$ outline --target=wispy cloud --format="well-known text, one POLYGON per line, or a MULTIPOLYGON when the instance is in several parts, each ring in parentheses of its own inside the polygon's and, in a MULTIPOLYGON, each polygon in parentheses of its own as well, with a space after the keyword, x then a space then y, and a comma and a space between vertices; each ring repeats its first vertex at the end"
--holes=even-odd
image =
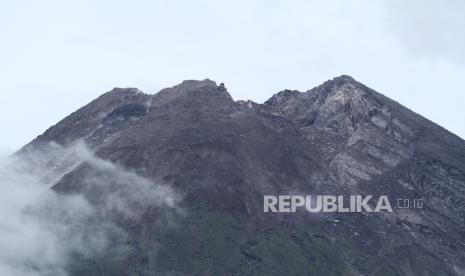
POLYGON ((110 218, 114 214, 133 219, 141 215, 148 206, 156 206, 162 208, 174 208, 180 197, 168 186, 153 183, 152 181, 95 156, 83 143, 78 142, 69 147, 63 147, 53 143, 17 156, 3 157, 0 161, 0 241, 0 275, 25 276, 66 275, 66 267, 73 252, 89 257, 99 254, 108 246, 112 237, 124 238, 125 232, 110 218), (80 182, 83 193, 66 194, 57 192, 51 189, 64 175, 84 164, 92 166, 92 173, 83 176, 80 182), (91 203, 85 193, 96 189, 100 190, 99 201, 91 203))

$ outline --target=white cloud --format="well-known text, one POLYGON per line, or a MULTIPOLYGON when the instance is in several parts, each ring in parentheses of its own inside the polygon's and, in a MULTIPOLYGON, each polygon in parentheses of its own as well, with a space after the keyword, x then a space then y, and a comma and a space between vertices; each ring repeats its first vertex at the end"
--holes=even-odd
POLYGON ((174 208, 179 198, 169 187, 152 183, 147 179, 125 170, 107 161, 97 158, 81 143, 77 143, 72 146, 64 148, 54 143, 21 156, 0 158, 0 232, 0 275, 25 276, 66 275, 66 266, 71 254, 76 253, 86 256, 98 255, 107 247, 110 237, 124 238, 125 232, 108 218, 115 212, 128 217, 140 216, 148 206, 174 208), (60 194, 50 189, 62 176, 84 162, 91 164, 94 173, 81 180, 80 184, 99 188, 102 192, 98 208, 94 207, 82 194, 76 195, 60 194), (118 185, 118 189, 114 189, 113 185, 118 185))
POLYGON ((445 59, 460 66, 465 65, 465 37, 464 33, 465 27, 465 2, 460 0, 451 0, 447 1, 433 0, 418 0, 408 1, 393 0, 389 1, 385 1, 389 11, 389 15, 388 20, 391 32, 404 44, 411 55, 420 57, 445 59))

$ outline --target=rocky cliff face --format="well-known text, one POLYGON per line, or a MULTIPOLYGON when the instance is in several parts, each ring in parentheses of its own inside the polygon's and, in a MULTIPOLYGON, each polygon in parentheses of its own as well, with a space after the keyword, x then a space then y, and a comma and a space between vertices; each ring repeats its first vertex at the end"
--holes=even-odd
MULTIPOLYGON (((128 230, 127 240, 116 242, 104 256, 76 258, 70 266, 70 274, 79 275, 205 275, 465 275, 465 142, 451 133, 347 76, 340 76, 306 92, 288 90, 280 92, 263 104, 233 100, 224 86, 209 80, 184 82, 153 95, 147 95, 136 89, 113 89, 61 121, 21 150, 22 153, 53 141, 65 145, 83 139, 98 157, 118 164, 152 181, 167 183, 182 195, 182 215, 149 207, 132 220, 113 219, 128 230), (425 198, 424 209, 395 209, 393 213, 331 213, 311 214, 303 212, 292 214, 263 213, 263 194, 386 194, 394 198, 425 198), (127 245, 123 251, 119 243, 127 245)), ((61 193, 83 193, 96 204, 105 199, 98 187, 89 190, 82 182, 84 176, 94 172, 92 166, 81 164, 64 176, 53 188, 61 193)))

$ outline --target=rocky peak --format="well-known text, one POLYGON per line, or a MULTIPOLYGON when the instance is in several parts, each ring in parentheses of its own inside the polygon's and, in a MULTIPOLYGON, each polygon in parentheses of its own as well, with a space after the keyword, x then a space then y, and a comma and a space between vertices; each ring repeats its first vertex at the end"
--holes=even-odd
POLYGON ((159 92, 166 91, 170 91, 174 90, 183 92, 187 92, 205 89, 211 88, 214 89, 218 87, 217 83, 216 82, 209 79, 206 79, 202 80, 185 80, 181 82, 181 83, 170 88, 164 89, 159 92))
POLYGON ((327 161, 331 168, 333 177, 340 183, 355 184, 362 180, 368 180, 395 166, 413 153, 410 144, 414 135, 414 131, 410 126, 410 117, 395 113, 392 109, 403 110, 406 109, 358 82, 349 76, 344 75, 328 81, 304 93, 296 91, 283 91, 274 96, 264 104, 265 109, 278 116, 285 117, 295 122, 306 135, 309 140, 323 149, 327 161))
POLYGON ((351 77, 346 75, 342 75, 326 82, 306 92, 301 92, 293 90, 285 90, 275 95, 264 104, 264 108, 276 115, 286 117, 296 122, 302 127, 311 127, 332 130, 341 134, 348 135, 353 132, 362 121, 370 121, 373 116, 377 116, 373 121, 381 127, 384 125, 383 120, 387 120, 390 115, 388 106, 375 97, 376 92, 358 82, 351 77))
POLYGON ((207 79, 201 81, 193 80, 186 80, 179 84, 172 87, 163 89, 151 97, 151 106, 156 108, 162 106, 171 104, 178 105, 180 104, 186 106, 195 106, 198 108, 205 108, 217 106, 226 107, 235 103, 222 82, 219 86, 215 81, 207 79))
POLYGON ((315 124, 322 126, 330 126, 335 121, 341 121, 341 116, 345 116, 345 110, 350 101, 360 93, 355 93, 354 90, 351 79, 338 77, 342 79, 336 79, 328 81, 321 85, 313 89, 306 92, 302 92, 294 90, 285 90, 278 93, 264 103, 264 109, 278 116, 282 116, 297 122, 300 126, 305 127, 311 126, 315 124))
POLYGON ((337 77, 336 77, 323 83, 322 86, 326 85, 329 86, 340 86, 338 87, 345 86, 357 86, 361 84, 352 77, 348 75, 342 75, 337 77))
POLYGON ((203 92, 207 91, 216 90, 225 90, 224 85, 218 86, 216 82, 209 79, 205 79, 200 81, 198 80, 185 80, 179 84, 172 87, 163 89, 156 94, 163 95, 168 93, 175 94, 176 94, 176 96, 187 93, 191 93, 197 91, 203 92))
POLYGON ((47 141, 53 141, 64 145, 79 139, 86 137, 102 126, 105 120, 110 116, 121 114, 122 107, 127 106, 132 107, 145 104, 149 100, 150 95, 145 94, 137 88, 120 88, 116 87, 111 90, 103 94, 85 106, 72 113, 64 119, 48 129, 34 140, 32 144, 40 144, 47 141))
POLYGON ((114 88, 108 92, 107 92, 108 94, 125 95, 131 95, 144 94, 142 91, 137 88, 131 87, 124 88, 116 87, 114 88))
POLYGON ((335 101, 340 102, 344 104, 353 100, 360 97, 368 92, 368 90, 364 89, 363 85, 358 82, 349 76, 343 75, 327 81, 321 85, 314 88, 308 91, 308 93, 313 94, 317 97, 320 102, 325 101, 335 101))

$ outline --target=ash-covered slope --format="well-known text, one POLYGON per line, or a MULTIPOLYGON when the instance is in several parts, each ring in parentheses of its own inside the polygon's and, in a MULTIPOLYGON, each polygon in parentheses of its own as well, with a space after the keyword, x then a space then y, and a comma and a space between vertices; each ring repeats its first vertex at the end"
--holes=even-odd
MULTIPOLYGON (((182 213, 159 212, 156 208, 149 208, 131 221, 115 220, 127 229, 128 235, 123 251, 120 244, 114 244, 104 256, 76 258, 70 265, 71 274, 82 275, 465 275, 465 142, 444 129, 347 76, 340 76, 304 93, 286 90, 275 95, 263 104, 233 100, 223 86, 209 80, 184 82, 153 95, 146 95, 135 89, 114 89, 72 114, 27 145, 22 151, 53 141, 65 145, 82 138, 99 157, 121 165, 155 182, 167 183, 182 195, 182 213), (292 194, 385 194, 395 198, 425 198, 425 209, 395 209, 395 213, 306 213, 280 214, 263 212, 263 195, 292 194)), ((82 164, 66 174, 53 188, 61 193, 83 193, 97 205, 104 198, 98 188, 90 189, 81 183, 84 176, 93 172, 92 166, 82 164)))

